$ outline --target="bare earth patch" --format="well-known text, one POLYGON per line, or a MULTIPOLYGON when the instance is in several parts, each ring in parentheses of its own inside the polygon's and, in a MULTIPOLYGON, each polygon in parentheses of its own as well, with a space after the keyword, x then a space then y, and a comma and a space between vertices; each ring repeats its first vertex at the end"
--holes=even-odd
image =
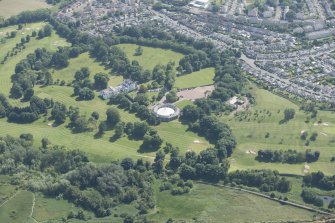
POLYGON ((210 96, 211 92, 215 89, 214 85, 210 85, 212 86, 208 86, 198 87, 196 88, 183 90, 178 92, 177 95, 181 100, 186 99, 186 100, 190 100, 192 101, 197 99, 206 98, 209 94, 210 96))

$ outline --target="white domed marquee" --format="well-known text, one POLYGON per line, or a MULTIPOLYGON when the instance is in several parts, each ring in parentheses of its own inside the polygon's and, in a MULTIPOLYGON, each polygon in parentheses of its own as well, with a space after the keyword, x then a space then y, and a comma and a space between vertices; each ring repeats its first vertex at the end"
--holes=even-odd
POLYGON ((178 108, 173 104, 160 104, 162 105, 158 105, 153 108, 153 114, 157 117, 161 119, 161 121, 170 121, 179 117, 180 112, 179 108, 178 108))

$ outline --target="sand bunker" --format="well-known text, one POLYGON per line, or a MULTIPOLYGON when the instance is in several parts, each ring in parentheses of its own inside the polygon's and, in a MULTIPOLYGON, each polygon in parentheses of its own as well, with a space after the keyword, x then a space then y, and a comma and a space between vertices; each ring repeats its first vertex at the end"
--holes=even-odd
POLYGON ((196 144, 199 144, 202 143, 198 140, 197 140, 192 141, 196 144))
POLYGON ((310 170, 310 166, 305 163, 304 166, 303 173, 305 173, 305 174, 309 172, 310 170))
POLYGON ((329 126, 331 124, 324 122, 326 123, 314 123, 314 126, 318 126, 321 125, 325 126, 329 126))
POLYGON ((254 155, 258 154, 253 150, 246 150, 246 154, 250 154, 254 155))
POLYGON ((324 136, 328 136, 326 133, 322 132, 319 133, 324 136))

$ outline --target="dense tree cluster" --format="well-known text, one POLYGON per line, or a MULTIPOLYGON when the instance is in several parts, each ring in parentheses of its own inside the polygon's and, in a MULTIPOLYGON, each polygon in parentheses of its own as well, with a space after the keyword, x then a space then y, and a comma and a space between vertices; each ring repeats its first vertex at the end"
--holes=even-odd
POLYGON ((322 198, 321 198, 317 196, 312 192, 308 190, 303 190, 301 194, 302 199, 303 197, 304 202, 312 204, 316 206, 321 207, 323 206, 323 202, 322 198))
POLYGON ((15 74, 12 75, 12 80, 13 84, 11 88, 11 96, 15 98, 20 98, 24 95, 26 99, 28 95, 33 91, 33 87, 37 84, 44 85, 48 85, 53 84, 52 76, 46 69, 50 64, 52 60, 52 54, 48 52, 44 49, 36 49, 34 53, 30 54, 24 59, 17 64, 15 68, 15 74))
POLYGON ((21 165, 22 165, 29 169, 37 171, 48 171, 53 172, 57 174, 61 174, 66 173, 79 167, 85 164, 88 160, 85 154, 79 151, 73 150, 74 151, 69 151, 57 146, 53 146, 49 148, 48 146, 43 147, 42 150, 33 147, 34 141, 32 134, 22 134, 19 139, 14 138, 10 136, 0 137, 0 170, 2 174, 13 174, 22 171, 21 165))
POLYGON ((323 190, 334 190, 335 188, 335 175, 331 176, 325 176, 323 172, 319 171, 318 172, 314 172, 306 175, 305 177, 304 175, 303 181, 306 186, 316 187, 323 190))
POLYGON ((94 85, 89 77, 90 77, 90 72, 88 68, 86 67, 84 67, 74 73, 76 74, 74 75, 75 79, 73 82, 74 94, 76 96, 78 96, 78 99, 83 100, 93 100, 95 96, 95 94, 93 90, 94 89, 94 85))
POLYGON ((238 185, 244 185, 250 187, 256 187, 265 192, 273 191, 277 191, 285 193, 290 191, 292 186, 290 181, 289 181, 284 177, 280 177, 278 172, 277 171, 267 170, 237 170, 237 171, 230 173, 229 174, 229 182, 231 182, 238 185))
POLYGON ((202 51, 200 51, 198 52, 193 54, 187 55, 183 58, 181 59, 179 63, 179 67, 177 69, 180 73, 181 74, 187 74, 191 73, 195 71, 199 71, 200 69, 209 67, 212 65, 213 65, 210 59, 208 58, 206 53, 202 51))
POLYGON ((78 133, 87 131, 91 131, 95 127, 97 119, 96 120, 95 115, 88 118, 87 119, 85 115, 80 115, 80 113, 79 108, 70 106, 67 112, 67 116, 69 117, 70 121, 69 125, 67 127, 72 129, 72 131, 78 133))
POLYGON ((94 77, 94 87, 99 90, 105 89, 109 86, 108 85, 109 80, 110 80, 108 75, 104 73, 97 73, 94 77))
POLYGON ((171 90, 170 92, 166 94, 166 101, 170 103, 174 103, 174 102, 178 101, 179 97, 178 99, 177 92, 175 90, 171 90))
POLYGON ((132 123, 132 122, 125 123, 123 122, 119 122, 115 127, 115 133, 114 137, 116 138, 120 138, 124 133, 131 139, 139 140, 143 140, 143 144, 140 147, 139 152, 148 152, 157 151, 161 146, 163 142, 163 141, 155 129, 149 127, 147 123, 143 122, 136 122, 132 123))
MULTIPOLYGON (((140 83, 144 83, 153 80, 157 83, 169 89, 173 87, 174 81, 174 75, 173 70, 174 64, 169 62, 166 66, 162 65, 156 65, 152 71, 148 70, 144 70, 137 61, 132 61, 130 62, 124 52, 117 47, 108 48, 105 45, 106 49, 106 55, 97 57, 104 61, 103 57, 108 57, 108 66, 111 67, 114 72, 120 74, 125 78, 131 79, 140 83)), ((100 44, 98 48, 99 50, 102 46, 100 44)), ((98 53, 93 53, 94 56, 98 53)))
POLYGON ((181 180, 179 174, 175 174, 170 177, 170 178, 163 182, 159 189, 160 189, 161 192, 164 191, 170 190, 170 193, 173 195, 181 195, 190 192, 190 191, 193 187, 193 182, 190 180, 186 180, 185 182, 182 178, 181 180))
POLYGON ((52 12, 48 9, 37 9, 39 10, 31 11, 25 11, 15 16, 13 16, 1 22, 0 20, 0 27, 3 27, 11 25, 22 24, 36 22, 48 20, 50 17, 50 13, 52 12))
POLYGON ((210 142, 215 145, 215 149, 218 151, 219 157, 221 160, 230 156, 231 156, 232 152, 236 145, 236 141, 231 131, 230 127, 226 124, 220 121, 214 116, 201 115, 201 110, 193 106, 186 106, 182 111, 181 119, 189 124, 190 129, 206 137, 206 139, 210 142))
POLYGON ((43 27, 43 28, 39 30, 38 34, 38 38, 41 39, 45 37, 51 36, 52 32, 52 28, 51 26, 47 24, 47 25, 43 27))
POLYGON ((55 5, 61 2, 61 0, 47 0, 45 1, 49 4, 55 5))
POLYGON ((284 119, 282 119, 286 122, 294 118, 295 114, 295 110, 293 109, 285 109, 284 112, 284 119))
POLYGON ((4 95, 0 94, 0 118, 2 118, 7 117, 9 122, 22 123, 30 123, 35 121, 42 115, 46 115, 49 108, 53 107, 54 102, 52 101, 54 100, 46 99, 41 99, 35 96, 31 97, 29 103, 29 105, 25 107, 16 107, 11 106, 7 99, 4 95))
POLYGON ((15 98, 20 98, 23 96, 27 101, 33 94, 33 87, 36 85, 41 85, 45 86, 54 84, 53 83, 52 75, 49 73, 48 69, 53 67, 59 69, 66 67, 68 64, 69 55, 72 49, 73 48, 65 48, 59 47, 57 51, 53 53, 46 51, 43 47, 43 49, 38 48, 32 53, 27 55, 26 59, 24 59, 17 64, 15 68, 15 74, 12 75, 12 79, 11 96, 15 98))
MULTIPOLYGON (((58 146, 51 146, 47 139, 42 139, 42 147, 39 149, 33 147, 34 141, 32 134, 22 134, 19 139, 8 136, 4 137, 0 137, 0 172, 3 174, 18 174, 29 171, 30 178, 26 184, 29 190, 43 192, 46 196, 56 197, 60 196, 68 200, 85 209, 93 211, 97 217, 103 217, 111 214, 111 208, 123 203, 127 204, 132 203, 138 208, 141 214, 147 213, 147 210, 154 207, 153 193, 152 186, 153 178, 150 169, 150 164, 143 162, 143 160, 134 161, 128 158, 119 163, 115 163, 102 165, 96 165, 89 163, 86 155, 79 151, 70 151, 58 146)), ((18 179, 19 183, 23 183, 23 179, 18 179)))
MULTIPOLYGON (((180 154, 178 148, 174 148, 171 144, 167 143, 163 149, 165 153, 170 153, 170 160, 166 167, 167 172, 174 174, 176 173, 180 175, 181 179, 185 180, 194 179, 204 180, 206 181, 215 182, 223 180, 227 177, 227 173, 229 168, 229 163, 227 159, 223 159, 218 150, 214 148, 209 148, 197 154, 193 151, 187 151, 184 155, 180 154)), ((156 162, 154 163, 155 169, 157 173, 161 173, 164 169, 162 164, 166 155, 160 151, 156 155, 156 162)))
POLYGON ((310 162, 315 162, 319 159, 320 153, 319 151, 314 151, 314 152, 309 149, 304 152, 300 152, 295 150, 288 149, 290 150, 259 150, 256 159, 263 162, 277 162, 293 164, 297 163, 310 162))
POLYGON ((315 118, 317 115, 317 107, 314 105, 316 104, 310 101, 308 101, 304 103, 300 106, 300 109, 306 112, 307 113, 311 113, 311 118, 315 118))

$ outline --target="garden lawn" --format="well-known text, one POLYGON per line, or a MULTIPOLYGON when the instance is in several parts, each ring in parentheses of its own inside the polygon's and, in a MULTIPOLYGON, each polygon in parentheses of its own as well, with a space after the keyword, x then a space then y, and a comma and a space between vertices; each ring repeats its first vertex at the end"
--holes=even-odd
POLYGON ((213 79, 215 75, 215 69, 213 68, 207 68, 192 73, 177 77, 176 80, 174 87, 177 88, 181 89, 186 88, 191 88, 203 86, 207 85, 211 85, 214 83, 213 79))
POLYGON ((138 45, 134 44, 118 44, 120 45, 116 45, 123 50, 126 54, 130 61, 131 60, 137 60, 141 66, 145 69, 147 69, 151 70, 158 64, 166 65, 169 61, 175 62, 175 67, 177 67, 181 58, 183 58, 183 54, 178 53, 171 50, 167 50, 159 48, 155 48, 142 46, 143 52, 144 53, 140 56, 134 56, 135 51, 138 47, 138 45))
POLYGON ((196 183, 190 193, 176 196, 171 196, 170 191, 159 192, 158 184, 155 191, 157 206, 157 212, 151 215, 150 218, 159 222, 165 222, 170 218, 182 221, 194 218, 200 221, 207 222, 232 222, 236 223, 243 222, 263 222, 274 221, 279 222, 299 220, 312 220, 314 213, 289 206, 283 205, 273 201, 243 192, 208 185, 198 184, 196 183))
POLYGON ((335 130, 335 116, 333 112, 323 111, 319 111, 316 119, 312 119, 309 123, 305 122, 308 115, 298 109, 300 108, 288 100, 252 85, 251 91, 256 101, 256 105, 250 107, 247 112, 240 113, 235 117, 231 115, 227 116, 222 116, 222 120, 226 122, 232 129, 237 139, 238 145, 231 158, 231 171, 238 169, 264 169, 262 168, 277 170, 282 173, 302 174, 304 164, 292 164, 270 163, 259 162, 255 160, 255 155, 248 152, 256 152, 261 149, 271 149, 276 150, 280 149, 284 150, 291 149, 299 150, 304 152, 308 148, 314 150, 319 150, 321 154, 319 160, 316 162, 308 164, 312 172, 320 170, 327 174, 333 174, 335 170, 334 164, 330 162, 330 158, 335 154, 334 148, 335 130), (309 147, 305 146, 305 141, 300 139, 300 135, 302 131, 308 131, 308 139, 313 132, 317 132, 318 136, 315 142, 311 141, 309 147), (296 113, 294 119, 282 124, 278 123, 284 118, 284 108, 294 108, 296 113), (269 137, 264 137, 268 131, 269 137))
POLYGON ((29 10, 34 10, 44 8, 48 8, 51 6, 47 4, 45 0, 3 0, 1 1, 0 2, 0 16, 7 18, 11 16, 19 14, 21 12, 29 10))

